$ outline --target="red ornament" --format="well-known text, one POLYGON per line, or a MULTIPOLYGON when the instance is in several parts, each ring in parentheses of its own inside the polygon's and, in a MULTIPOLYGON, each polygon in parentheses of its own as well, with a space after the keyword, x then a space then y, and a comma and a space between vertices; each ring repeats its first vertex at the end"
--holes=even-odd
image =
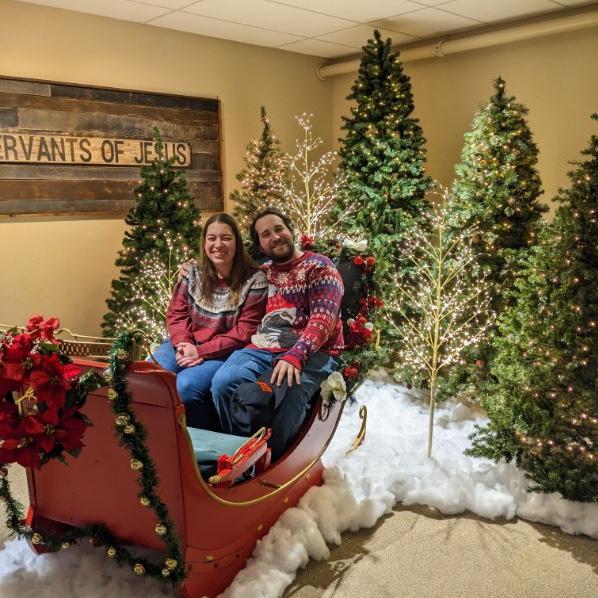
POLYGON ((364 263, 364 259, 360 256, 358 255, 354 257, 353 261, 354 265, 358 266, 362 266, 364 263))
POLYGON ((346 379, 351 380, 356 379, 358 375, 358 369, 354 367, 347 367, 343 369, 343 375, 346 379))
POLYGON ((373 256, 368 256, 365 261, 366 265, 368 268, 372 268, 376 263, 376 258, 373 256))

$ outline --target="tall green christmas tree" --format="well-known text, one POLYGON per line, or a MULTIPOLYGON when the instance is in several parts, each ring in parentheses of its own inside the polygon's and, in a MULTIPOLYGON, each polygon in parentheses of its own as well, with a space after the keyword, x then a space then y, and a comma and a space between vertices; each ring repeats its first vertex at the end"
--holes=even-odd
POLYGON ((475 432, 471 454, 493 458, 515 458, 535 483, 533 489, 545 492, 560 492, 566 499, 598 502, 598 136, 592 135, 589 147, 582 153, 587 157, 570 173, 571 187, 560 191, 557 200, 560 204, 553 222, 541 232, 539 243, 524 262, 524 270, 516 282, 517 294, 507 298, 517 300, 501 317, 499 325, 500 334, 495 342, 497 353, 491 368, 492 380, 485 387, 482 400, 490 419, 488 426, 475 432))
POLYGON ((285 172, 286 168, 282 161, 282 155, 279 141, 272 130, 271 123, 266 113, 266 108, 261 106, 261 121, 263 125, 261 137, 250 141, 247 147, 244 159, 245 168, 235 176, 241 185, 241 189, 233 191, 229 198, 235 202, 234 215, 241 227, 242 233, 246 235, 253 218, 259 211, 270 205, 283 207, 282 195, 278 183, 285 180, 285 172))
MULTIPOLYGON (((495 92, 488 103, 474 117, 471 130, 466 133, 460 162, 456 167, 456 177, 452 191, 453 196, 451 222, 456 231, 472 226, 478 230, 474 247, 477 259, 493 287, 493 298, 490 308, 499 315, 509 304, 508 293, 513 287, 518 257, 536 241, 538 225, 542 213, 547 210, 538 200, 543 192, 537 168, 538 150, 525 118, 528 110, 513 97, 506 94, 505 81, 499 77, 494 82, 495 92)), ((493 356, 492 344, 490 340, 467 353, 465 365, 456 365, 442 388, 441 395, 454 394, 468 387, 478 389, 487 376, 489 363, 493 356)))
MULTIPOLYGON (((105 336, 114 336, 134 322, 141 329, 149 332, 157 328, 140 316, 137 322, 137 315, 147 313, 150 317, 163 318, 159 311, 154 313, 146 308, 152 300, 147 291, 139 294, 140 282, 151 274, 146 271, 144 258, 150 256, 155 268, 162 264, 165 272, 172 270, 173 253, 180 256, 187 256, 198 250, 201 230, 200 223, 200 213, 188 191, 186 179, 182 170, 175 169, 172 161, 165 158, 159 131, 154 129, 156 158, 151 165, 143 166, 141 170, 142 182, 135 190, 137 204, 127 214, 125 221, 129 227, 123 239, 123 249, 119 251, 116 266, 121 268, 119 278, 112 281, 112 292, 106 302, 109 310, 103 318, 102 327, 105 336)), ((164 294, 170 292, 157 285, 155 292, 164 294)))
MULTIPOLYGON (((347 99, 354 101, 350 117, 343 117, 346 136, 341 141, 339 153, 341 157, 340 168, 346 176, 346 192, 340 198, 338 213, 345 211, 352 202, 355 206, 346 217, 345 229, 351 237, 368 240, 367 252, 377 259, 373 277, 373 289, 383 301, 396 270, 400 249, 400 243, 429 210, 424 194, 431 186, 431 180, 425 173, 425 139, 417 118, 413 117, 414 104, 409 77, 405 74, 397 52, 392 51, 390 39, 383 41, 379 32, 375 30, 374 36, 364 47, 357 78, 347 99)), ((384 321, 380 319, 374 323, 378 330, 387 328, 384 321)))

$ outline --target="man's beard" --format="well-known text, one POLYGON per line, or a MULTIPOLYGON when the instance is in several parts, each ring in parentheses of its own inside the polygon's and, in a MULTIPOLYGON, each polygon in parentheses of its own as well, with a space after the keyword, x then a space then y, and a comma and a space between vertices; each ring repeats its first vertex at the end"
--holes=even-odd
POLYGON ((275 263, 279 263, 288 261, 293 255, 295 250, 294 243, 291 241, 286 241, 277 246, 275 249, 277 249, 282 246, 286 246, 286 251, 283 253, 274 253, 273 251, 267 256, 275 263))

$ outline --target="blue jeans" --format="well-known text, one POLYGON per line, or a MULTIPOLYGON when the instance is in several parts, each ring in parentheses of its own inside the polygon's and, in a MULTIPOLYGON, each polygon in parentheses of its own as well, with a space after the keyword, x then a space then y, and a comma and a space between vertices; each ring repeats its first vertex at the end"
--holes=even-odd
MULTIPOLYGON (((311 399, 318 391, 322 382, 334 371, 338 368, 338 361, 326 353, 318 352, 309 358, 301 373, 301 383, 290 387, 277 411, 272 424, 272 436, 269 442, 273 459, 279 458, 294 440, 309 409, 311 399)), ((214 375, 212 382, 212 395, 220 416, 222 426, 225 432, 231 433, 232 427, 230 413, 230 407, 233 395, 237 387, 243 382, 255 382, 265 370, 273 367, 277 354, 262 350, 244 348, 233 352, 226 361, 224 366, 214 375)))
POLYGON ((154 357, 163 368, 176 374, 176 386, 179 396, 185 407, 188 426, 216 431, 222 431, 216 409, 212 400, 210 389, 212 378, 224 362, 223 360, 213 359, 207 360, 198 365, 191 367, 181 367, 176 363, 175 350, 170 342, 166 340, 154 353, 154 357))

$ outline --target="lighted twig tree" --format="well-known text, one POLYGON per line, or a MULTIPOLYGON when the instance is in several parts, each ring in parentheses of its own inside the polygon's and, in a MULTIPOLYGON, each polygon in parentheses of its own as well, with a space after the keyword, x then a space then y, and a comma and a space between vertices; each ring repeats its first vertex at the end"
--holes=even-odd
POLYGON ((115 324, 117 330, 134 329, 142 329, 154 342, 160 342, 167 336, 166 319, 166 313, 178 275, 179 264, 191 258, 192 254, 186 246, 181 243, 180 237, 167 231, 162 236, 163 245, 166 249, 166 257, 163 251, 151 250, 140 260, 139 267, 142 274, 137 279, 130 296, 124 299, 124 303, 116 317, 115 324))
POLYGON ((283 202, 280 192, 280 181, 285 180, 284 165, 281 160, 282 154, 279 141, 272 130, 271 122, 263 105, 261 111, 262 133, 260 138, 251 140, 247 146, 244 158, 245 168, 235 176, 242 187, 230 193, 230 199, 235 202, 234 215, 240 225, 244 235, 246 235, 250 224, 254 216, 261 210, 270 205, 277 206, 284 210, 283 202))
POLYGON ((391 287, 386 309, 387 321, 396 334, 402 377, 406 372, 416 385, 428 388, 430 393, 429 404, 428 456, 431 456, 434 414, 437 396, 438 381, 448 367, 460 361, 465 349, 481 342, 495 317, 490 310, 490 285, 478 264, 471 245, 476 230, 472 226, 457 232, 450 230, 448 222, 450 203, 446 190, 441 201, 429 217, 429 223, 415 226, 409 237, 404 239, 400 259, 404 262, 398 272, 416 269, 417 276, 397 274, 391 287))
POLYGON ((303 132, 303 138, 296 140, 296 150, 294 154, 283 154, 281 161, 284 167, 280 169, 280 173, 288 173, 288 178, 280 177, 278 186, 283 202, 283 209, 291 218, 300 234, 315 238, 328 237, 337 232, 345 217, 355 210, 354 204, 349 204, 332 218, 332 210, 338 207, 340 197, 344 190, 344 175, 332 172, 338 156, 335 151, 325 152, 316 162, 313 157, 314 153, 324 142, 320 137, 314 138, 311 121, 312 115, 304 114, 295 117, 303 132))

